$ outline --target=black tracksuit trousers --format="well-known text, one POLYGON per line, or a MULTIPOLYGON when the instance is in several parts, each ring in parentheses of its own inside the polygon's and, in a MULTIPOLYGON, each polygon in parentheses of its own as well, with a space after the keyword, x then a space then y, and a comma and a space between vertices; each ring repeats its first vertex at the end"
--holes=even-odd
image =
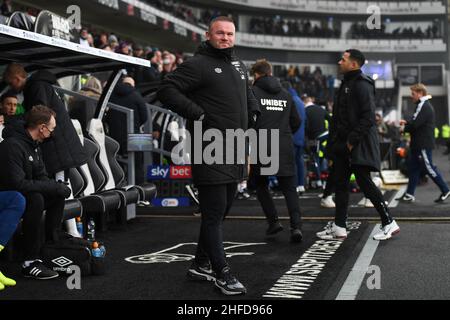
POLYGON ((335 183, 335 201, 336 205, 335 224, 346 229, 346 223, 348 211, 350 178, 352 173, 354 173, 359 186, 366 198, 370 199, 379 215, 383 226, 384 226, 392 222, 392 218, 390 214, 381 192, 372 181, 370 174, 371 171, 369 167, 357 165, 351 165, 349 157, 336 157, 336 158, 333 164, 335 183))
POLYGON ((237 183, 229 183, 231 184, 209 185, 204 185, 198 186, 201 217, 201 223, 200 234, 195 258, 197 263, 202 264, 210 260, 212 269, 216 274, 220 274, 223 268, 227 266, 223 242, 223 233, 222 226, 224 218, 228 213, 231 207, 237 191, 237 183))
POLYGON ((41 221, 45 210, 45 241, 53 241, 57 240, 58 235, 57 231, 61 229, 63 214, 65 203, 65 198, 56 196, 48 197, 40 193, 33 192, 25 195, 26 201, 26 207, 22 223, 24 243, 24 261, 39 259, 42 239, 41 221))

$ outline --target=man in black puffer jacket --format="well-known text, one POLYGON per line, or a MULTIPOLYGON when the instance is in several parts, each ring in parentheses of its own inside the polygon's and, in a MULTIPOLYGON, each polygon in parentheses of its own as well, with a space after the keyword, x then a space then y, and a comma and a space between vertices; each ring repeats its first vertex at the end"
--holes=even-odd
POLYGON ((329 157, 332 161, 333 169, 335 173, 336 205, 335 222, 328 225, 325 230, 316 234, 319 238, 328 240, 333 239, 344 239, 347 235, 346 227, 349 193, 350 175, 354 173, 358 184, 366 198, 370 199, 380 216, 382 224, 381 231, 373 236, 375 240, 387 240, 401 230, 391 216, 382 194, 372 180, 370 175, 371 171, 380 171, 380 155, 378 135, 375 119, 375 85, 373 79, 362 73, 361 68, 365 62, 365 56, 357 49, 348 49, 343 55, 339 63, 339 70, 344 76, 335 101, 327 148, 329 157))
MULTIPOLYGON (((276 174, 281 189, 285 198, 290 216, 291 232, 291 240, 299 243, 302 239, 302 234, 300 228, 300 219, 301 215, 296 187, 293 135, 298 129, 301 123, 300 118, 289 93, 283 89, 279 80, 272 76, 272 66, 267 60, 258 60, 252 67, 252 73, 255 79, 253 90, 255 96, 260 104, 261 114, 258 118, 256 125, 256 129, 279 130, 279 167, 276 174)), ((278 222, 278 214, 268 188, 268 176, 262 175, 260 170, 261 164, 251 166, 251 176, 255 178, 258 199, 266 216, 269 226, 266 232, 267 235, 272 235, 278 233, 283 229, 282 225, 278 222)), ((271 150, 271 145, 267 142, 268 150, 271 150)))
MULTIPOLYGON (((194 121, 201 121, 203 131, 210 129, 217 129, 225 136, 226 129, 238 129, 247 130, 249 121, 260 110, 249 86, 245 66, 234 56, 235 25, 229 17, 217 17, 212 21, 206 34, 207 41, 201 44, 195 56, 181 65, 164 79, 158 93, 158 98, 164 105, 188 120, 188 128, 195 143, 201 142, 203 137, 194 135, 193 126, 194 121)), ((202 215, 202 222, 196 257, 187 274, 193 277, 208 280, 216 280, 216 284, 226 296, 246 293, 245 287, 232 275, 225 259, 222 235, 222 221, 232 205, 238 183, 246 177, 246 163, 222 164, 207 164, 200 159, 193 158, 193 179, 199 190, 200 208, 202 215)), ((234 156, 238 152, 234 146, 234 156)), ((225 154, 232 150, 225 150, 225 154)))
POLYGON ((47 268, 39 259, 41 244, 41 221, 45 211, 45 237, 47 241, 58 241, 58 231, 61 225, 65 201, 71 194, 71 190, 64 184, 48 178, 43 161, 40 146, 43 141, 51 137, 56 128, 55 113, 45 106, 34 106, 25 116, 25 123, 22 127, 16 126, 10 130, 11 135, 0 144, 0 191, 16 190, 22 193, 26 200, 26 207, 23 219, 24 253, 24 262, 22 270, 24 276, 39 279, 49 279, 57 277, 59 274, 47 268))

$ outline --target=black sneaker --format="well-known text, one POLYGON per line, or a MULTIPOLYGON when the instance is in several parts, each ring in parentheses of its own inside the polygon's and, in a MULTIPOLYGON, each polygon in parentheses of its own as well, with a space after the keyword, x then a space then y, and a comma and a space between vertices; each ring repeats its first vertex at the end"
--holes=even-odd
POLYGON ((415 197, 414 196, 407 193, 404 194, 400 197, 396 199, 395 200, 407 202, 413 202, 415 201, 415 197))
POLYGON ((197 187, 196 189, 193 185, 186 185, 185 187, 189 194, 191 199, 198 205, 199 205, 198 191, 197 187))
POLYGON ((229 267, 225 267, 217 278, 215 282, 216 287, 220 289, 223 294, 228 295, 236 295, 245 294, 246 292, 246 288, 237 280, 235 276, 232 275, 229 267))
POLYGON ((444 202, 446 199, 450 197, 450 191, 446 192, 448 193, 442 193, 439 197, 439 198, 434 201, 437 203, 444 202))
POLYGON ((190 279, 195 280, 210 281, 214 281, 216 280, 216 276, 214 272, 212 271, 211 266, 209 263, 207 263, 203 265, 198 264, 197 262, 193 261, 193 262, 188 270, 187 275, 190 279))
POLYGON ((280 222, 276 221, 278 222, 271 223, 266 231, 266 235, 273 235, 277 233, 282 231, 283 229, 283 227, 280 222))
POLYGON ((291 230, 291 241, 294 242, 301 242, 303 237, 301 230, 297 228, 291 230))
POLYGON ((52 270, 45 266, 41 260, 36 260, 27 267, 23 267, 22 270, 22 274, 26 277, 38 279, 43 280, 56 278, 60 275, 58 273, 52 270))

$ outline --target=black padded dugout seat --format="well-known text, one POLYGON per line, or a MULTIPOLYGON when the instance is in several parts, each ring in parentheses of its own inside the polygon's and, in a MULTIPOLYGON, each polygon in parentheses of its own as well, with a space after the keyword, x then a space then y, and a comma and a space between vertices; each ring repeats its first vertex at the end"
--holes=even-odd
POLYGON ((122 169, 116 160, 116 156, 119 149, 119 144, 113 139, 105 135, 102 122, 98 119, 92 119, 89 125, 89 132, 90 136, 97 144, 100 148, 99 161, 99 165, 102 169, 107 181, 105 188, 108 190, 113 189, 123 191, 126 195, 126 200, 127 204, 151 200, 156 194, 156 187, 152 184, 147 184, 142 186, 132 185, 125 185, 125 175, 122 169), (134 197, 135 192, 139 196, 135 201, 134 197))

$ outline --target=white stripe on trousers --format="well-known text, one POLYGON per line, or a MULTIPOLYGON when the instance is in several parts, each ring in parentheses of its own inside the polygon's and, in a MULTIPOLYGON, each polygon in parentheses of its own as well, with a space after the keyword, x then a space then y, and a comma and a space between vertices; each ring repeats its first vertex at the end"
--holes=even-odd
POLYGON ((425 149, 422 149, 421 152, 426 168, 429 174, 434 178, 438 177, 436 172, 432 167, 427 155, 425 149))

